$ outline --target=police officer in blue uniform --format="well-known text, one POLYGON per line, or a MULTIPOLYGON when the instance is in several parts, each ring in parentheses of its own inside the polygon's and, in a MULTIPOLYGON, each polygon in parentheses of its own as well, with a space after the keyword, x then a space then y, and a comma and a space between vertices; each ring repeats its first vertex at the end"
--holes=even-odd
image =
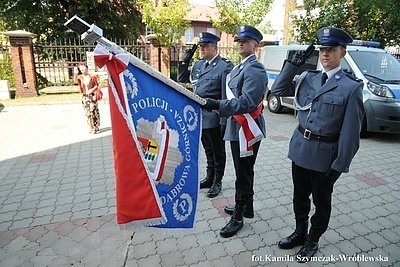
POLYGON ((264 36, 255 28, 244 24, 237 29, 235 40, 238 44, 238 51, 241 58, 241 63, 234 68, 227 78, 228 82, 227 95, 227 99, 218 100, 207 98, 207 102, 204 106, 205 109, 218 111, 221 116, 228 117, 227 122, 224 140, 230 141, 231 150, 236 175, 235 188, 235 207, 225 207, 226 212, 232 214, 231 218, 227 225, 222 228, 220 235, 225 238, 235 235, 243 226, 243 217, 254 218, 253 203, 254 166, 261 141, 260 139, 253 144, 251 153, 247 155, 242 155, 241 147, 240 145, 241 141, 239 131, 242 127, 237 119, 237 115, 250 114, 259 129, 261 133, 261 138, 266 136, 266 131, 264 118, 262 112, 262 102, 267 86, 268 79, 264 66, 258 61, 255 54, 257 46, 264 36))
POLYGON ((319 57, 322 67, 322 71, 310 71, 303 73, 298 79, 293 79, 300 66, 305 62, 307 55, 300 55, 292 61, 285 61, 283 68, 272 86, 272 93, 279 96, 295 96, 295 105, 298 111, 297 118, 299 123, 290 141, 288 156, 292 161, 292 176, 294 188, 293 205, 296 223, 296 228, 293 233, 279 242, 278 246, 282 249, 290 249, 296 246, 302 246, 296 255, 297 262, 307 262, 317 252, 319 238, 327 229, 331 212, 331 198, 334 184, 341 174, 349 171, 349 166, 359 147, 359 138, 364 111, 362 96, 363 82, 348 74, 341 69, 340 62, 346 53, 346 45, 352 41, 352 37, 348 33, 341 29, 333 27, 325 27, 318 30, 317 34, 319 45, 319 57), (310 194, 315 206, 315 212, 311 218, 311 227, 308 233, 308 221, 310 209, 310 194))
MULTIPOLYGON (((200 54, 202 59, 196 61, 190 71, 188 67, 196 48, 196 45, 184 53, 183 60, 179 62, 178 82, 192 82, 194 91, 198 95, 204 98, 221 99, 225 94, 226 75, 234 68, 232 63, 218 54, 217 43, 221 38, 208 32, 202 32, 199 36, 200 54)), ((201 140, 207 158, 206 177, 200 183, 200 188, 210 188, 206 196, 210 198, 216 197, 220 192, 222 188, 222 180, 224 173, 226 163, 225 142, 223 139, 223 134, 225 127, 226 119, 221 119, 218 113, 202 110, 202 131, 201 140)))

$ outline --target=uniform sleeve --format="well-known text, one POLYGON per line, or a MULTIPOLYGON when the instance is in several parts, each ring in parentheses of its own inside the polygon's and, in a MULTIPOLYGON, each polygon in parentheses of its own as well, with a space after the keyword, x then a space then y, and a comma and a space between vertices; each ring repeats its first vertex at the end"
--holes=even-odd
POLYGON ((336 159, 335 159, 330 167, 340 172, 348 172, 350 164, 353 158, 358 150, 360 141, 360 133, 364 112, 363 100, 362 93, 363 84, 364 83, 360 82, 356 89, 353 91, 348 100, 344 117, 340 133, 338 144, 338 155, 336 159))
POLYGON ((299 68, 293 64, 286 60, 285 60, 284 64, 280 73, 275 80, 271 88, 272 95, 273 94, 277 96, 294 96, 295 83, 293 80, 299 68))
POLYGON ((185 63, 187 62, 179 61, 178 64, 178 72, 177 81, 183 83, 188 83, 189 81, 189 77, 190 73, 189 68, 189 64, 185 63))

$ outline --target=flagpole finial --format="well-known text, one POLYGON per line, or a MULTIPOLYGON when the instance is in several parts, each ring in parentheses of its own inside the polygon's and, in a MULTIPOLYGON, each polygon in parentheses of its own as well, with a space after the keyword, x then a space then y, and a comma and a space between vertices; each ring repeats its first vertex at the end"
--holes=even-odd
POLYGON ((81 35, 81 39, 86 42, 91 44, 94 43, 103 37, 103 30, 94 24, 90 25, 85 21, 75 15, 64 24, 67 27, 81 35))
POLYGON ((86 42, 89 43, 93 44, 94 43, 103 37, 103 30, 94 24, 92 24, 89 29, 89 30, 84 33, 81 35, 81 39, 86 42))

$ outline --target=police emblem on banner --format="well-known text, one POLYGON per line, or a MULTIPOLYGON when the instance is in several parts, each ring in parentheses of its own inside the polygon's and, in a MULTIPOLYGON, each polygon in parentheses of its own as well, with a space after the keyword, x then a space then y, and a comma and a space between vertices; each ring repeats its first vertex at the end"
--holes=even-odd
POLYGON ((169 228, 192 228, 194 224, 194 218, 197 204, 198 186, 198 165, 201 113, 200 107, 197 103, 175 91, 168 88, 168 86, 152 77, 134 66, 130 64, 123 74, 126 91, 126 103, 128 114, 136 131, 144 162, 155 183, 158 194, 167 219, 166 223, 154 227, 169 228))

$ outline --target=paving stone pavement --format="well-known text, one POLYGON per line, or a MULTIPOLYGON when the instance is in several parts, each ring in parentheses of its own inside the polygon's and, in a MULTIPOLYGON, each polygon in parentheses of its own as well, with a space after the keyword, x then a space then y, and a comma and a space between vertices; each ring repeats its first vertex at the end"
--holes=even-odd
MULTIPOLYGON (((192 233, 163 234, 142 230, 134 231, 120 230, 115 221, 115 191, 109 110, 105 100, 100 105, 102 129, 98 135, 89 134, 86 127, 82 109, 79 104, 6 107, 0 112, 0 266, 219 266, 295 266, 294 256, 298 249, 280 250, 277 246, 278 240, 292 232, 294 225, 292 207, 291 164, 287 157, 288 143, 297 121, 290 112, 283 114, 272 114, 264 110, 268 126, 268 137, 262 142, 255 169, 255 219, 245 219, 245 225, 236 237, 225 239, 220 237, 219 232, 229 219, 222 207, 233 202, 234 188, 234 171, 229 147, 227 143, 228 158, 222 194, 213 200, 205 197, 205 191, 200 190, 196 227, 192 233)), ((369 139, 362 139, 360 149, 353 161, 350 171, 339 179, 334 190, 332 216, 328 230, 320 240, 320 247, 312 266, 400 266, 400 135, 373 134, 369 139)), ((201 176, 204 176, 204 153, 201 153, 201 176)))

